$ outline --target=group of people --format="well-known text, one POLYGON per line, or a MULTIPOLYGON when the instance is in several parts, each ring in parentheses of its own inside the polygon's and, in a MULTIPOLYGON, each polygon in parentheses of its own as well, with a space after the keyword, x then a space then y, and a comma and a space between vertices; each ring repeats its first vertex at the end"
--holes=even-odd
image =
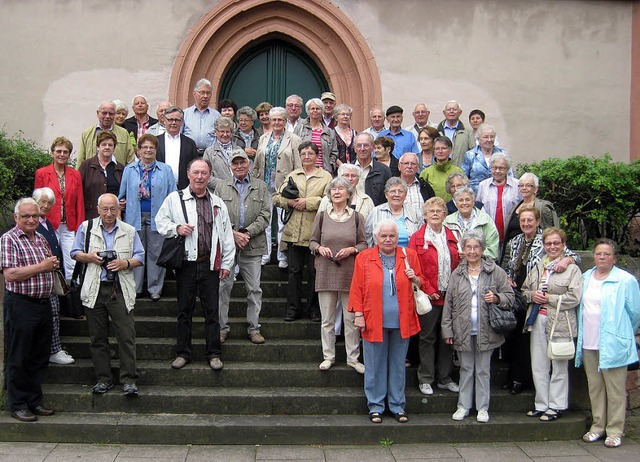
POLYGON ((548 359, 548 341, 572 342, 578 336, 577 365, 584 361, 595 420, 584 441, 595 441, 606 435, 606 446, 620 446, 624 418, 624 382, 621 370, 636 359, 633 334, 640 324, 640 298, 636 279, 615 266, 617 250, 614 243, 604 239, 595 245, 596 268, 581 275, 578 256, 568 248, 552 203, 537 198, 539 180, 531 173, 514 177, 510 156, 497 143, 495 127, 485 124, 483 111, 471 110, 468 129, 462 122, 459 102, 445 104, 442 121, 434 127, 425 103, 414 106, 414 124, 403 129, 403 108, 371 109, 371 126, 358 133, 351 125, 352 109, 328 92, 304 102, 297 94, 287 97, 283 108, 262 102, 256 109, 221 100, 218 111, 209 107, 213 85, 203 78, 193 88, 194 105, 183 110, 164 101, 158 105, 157 119, 149 117, 147 100, 139 94, 133 100, 134 117, 127 119, 122 102, 102 102, 97 111, 98 123, 83 132, 76 171, 67 165, 74 146, 63 136, 51 143, 52 164, 36 172, 34 198, 19 200, 15 210, 16 227, 2 237, 2 268, 8 285, 5 300, 9 338, 8 378, 12 415, 22 421, 46 414, 39 387, 47 362, 69 355, 60 347, 52 273, 61 269, 70 280, 76 262, 86 265, 82 289, 96 378, 93 393, 102 394, 113 388, 107 337, 109 318, 116 332, 121 363, 119 380, 126 396, 136 396, 135 330, 131 311, 146 289, 152 301, 160 300, 166 270, 157 264, 165 239, 179 237, 184 241, 185 259, 175 271, 178 304, 176 356, 170 367, 179 370, 192 361, 192 318, 197 294, 204 310, 206 362, 214 370, 223 369, 222 346, 229 334, 228 307, 235 274, 241 274, 247 288, 247 335, 253 344, 265 343, 259 324, 261 267, 271 261, 272 230, 277 232, 277 262, 289 274, 284 322, 306 316, 321 323, 322 371, 335 365, 336 336, 344 329, 347 365, 363 375, 370 420, 379 424, 387 407, 399 423, 407 422, 405 380, 411 337, 417 337, 419 392, 431 396, 434 387, 459 394, 453 420, 463 420, 475 405, 478 422, 488 422, 492 352, 508 341, 509 380, 502 386, 515 395, 532 384, 535 388, 534 408, 527 415, 546 421, 557 420, 568 407, 568 361, 548 359), (493 329, 488 318, 492 306, 506 311, 519 304, 516 329, 506 335, 493 329), (417 315, 413 291, 421 290, 431 299, 432 311, 417 315), (40 322, 26 325, 13 311, 28 305, 40 322), (454 382, 454 350, 460 361, 460 384, 454 382), (20 328, 32 329, 29 335, 16 338, 20 328), (26 347, 38 334, 38 349, 26 347), (24 390, 26 376, 37 383, 24 390), (308 275, 306 293, 302 279, 305 267, 308 275))

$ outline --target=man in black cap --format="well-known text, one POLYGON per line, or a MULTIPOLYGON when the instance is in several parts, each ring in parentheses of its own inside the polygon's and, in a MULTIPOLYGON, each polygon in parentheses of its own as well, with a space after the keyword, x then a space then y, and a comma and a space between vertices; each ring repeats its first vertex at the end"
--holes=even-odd
POLYGON ((379 136, 385 136, 393 139, 395 146, 392 152, 395 157, 399 159, 404 153, 411 152, 418 154, 420 151, 415 136, 409 131, 402 129, 403 117, 403 108, 394 105, 389 107, 386 112, 386 117, 389 124, 389 129, 382 131, 379 136))

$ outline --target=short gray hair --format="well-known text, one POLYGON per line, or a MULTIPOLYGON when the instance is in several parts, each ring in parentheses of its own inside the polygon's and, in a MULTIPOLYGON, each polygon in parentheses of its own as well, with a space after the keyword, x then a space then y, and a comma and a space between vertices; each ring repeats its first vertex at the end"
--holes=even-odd
POLYGON ((276 115, 278 115, 282 116, 286 121, 287 115, 286 111, 283 107, 277 106, 276 107, 272 107, 269 111, 269 116, 270 118, 276 115))
POLYGON ((494 152, 490 157, 488 162, 490 169, 494 162, 498 161, 502 161, 506 163, 509 169, 510 167, 511 169, 511 157, 507 154, 503 152, 494 152))
POLYGON ((385 184, 384 193, 387 194, 389 190, 393 187, 398 185, 402 186, 405 192, 405 194, 408 193, 408 187, 406 183, 399 177, 390 177, 385 184))
POLYGON ((296 94, 292 94, 287 97, 285 101, 285 104, 287 104, 291 101, 295 99, 296 100, 302 105, 303 104, 303 100, 300 96, 296 94))
POLYGON ((341 112, 343 111, 347 111, 351 117, 353 112, 353 108, 345 104, 341 104, 337 106, 334 109, 333 115, 336 116, 341 112))
POLYGON ((461 246, 464 248, 466 244, 469 240, 476 240, 480 245, 484 251, 486 248, 486 239, 484 233, 476 229, 470 229, 464 233, 461 239, 461 246))
POLYGON ((311 105, 315 105, 322 109, 325 106, 320 98, 311 98, 306 102, 305 107, 306 112, 308 113, 311 105))
POLYGON ((338 176, 343 176, 346 170, 350 170, 356 173, 359 178, 362 172, 362 168, 359 165, 355 164, 346 163, 342 163, 339 167, 337 172, 338 176))
POLYGON ((165 112, 165 119, 167 115, 177 112, 180 114, 181 118, 184 118, 184 111, 180 108, 177 106, 170 106, 165 112))
POLYGON ((44 198, 53 205, 56 201, 55 195, 52 189, 48 187, 41 187, 43 188, 38 188, 33 191, 32 197, 35 201, 39 201, 44 198))
POLYGON ((349 194, 349 199, 353 195, 354 189, 350 182, 345 178, 341 176, 338 176, 332 180, 327 187, 326 194, 330 201, 331 201, 330 193, 331 189, 337 186, 342 186, 346 189, 349 194))
POLYGON ((136 98, 142 98, 144 99, 146 104, 148 105, 148 101, 146 97, 144 95, 138 94, 139 95, 135 95, 132 99, 132 105, 133 107, 136 98))
POLYGON ((465 173, 459 172, 452 172, 447 178, 445 186, 446 187, 446 191, 449 192, 452 186, 451 184, 454 179, 457 178, 461 178, 464 183, 466 187, 470 186, 470 182, 468 178, 465 173))
POLYGON ((373 235, 377 243, 377 237, 379 234, 382 227, 386 225, 390 225, 394 227, 396 233, 399 233, 399 227, 398 223, 394 220, 390 219, 384 219, 375 223, 373 227, 373 235))
POLYGON ((475 135, 476 140, 479 140, 481 135, 484 131, 492 131, 494 135, 495 138, 496 134, 496 130, 494 126, 489 124, 483 124, 478 127, 478 128, 475 135))
POLYGON ((30 197, 26 197, 18 200, 15 205, 14 209, 14 213, 17 215, 19 212, 20 207, 23 205, 34 205, 37 207, 38 211, 38 216, 40 213, 40 208, 36 201, 32 198, 30 197))
POLYGON ((252 108, 248 106, 244 106, 239 109, 238 108, 237 114, 238 118, 241 115, 245 115, 249 117, 255 122, 256 118, 257 120, 257 115, 256 111, 252 108))
POLYGON ((472 188, 468 186, 459 189, 455 192, 453 196, 454 198, 454 202, 458 202, 457 201, 460 195, 466 194, 470 195, 473 201, 475 202, 476 195, 472 188))
POLYGON ((218 130, 222 128, 229 128, 232 132, 234 127, 234 123, 230 118, 224 117, 220 117, 215 120, 214 125, 214 130, 218 130))
POLYGON ((129 112, 127 105, 123 101, 118 99, 115 99, 112 101, 115 106, 115 111, 116 113, 119 112, 123 110, 128 114, 128 110, 129 112))
POLYGON ((209 80, 205 78, 202 78, 196 82, 194 86, 193 91, 197 91, 201 88, 206 86, 210 90, 214 89, 213 88, 212 84, 209 80))
POLYGON ((537 190, 539 187, 539 178, 534 173, 530 172, 526 172, 520 177, 519 181, 528 180, 532 181, 534 185, 534 186, 537 190))

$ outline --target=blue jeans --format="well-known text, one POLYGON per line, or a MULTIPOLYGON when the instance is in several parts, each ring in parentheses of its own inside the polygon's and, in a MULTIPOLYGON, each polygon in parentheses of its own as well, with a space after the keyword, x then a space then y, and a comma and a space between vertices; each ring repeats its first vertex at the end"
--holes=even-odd
POLYGON ((383 413, 385 409, 385 398, 387 398, 389 410, 394 414, 403 412, 406 404, 405 388, 406 382, 405 360, 409 344, 409 338, 403 339, 400 333, 400 329, 383 329, 383 342, 369 342, 363 339, 363 345, 365 372, 364 377, 364 389, 370 413, 377 412, 383 413))

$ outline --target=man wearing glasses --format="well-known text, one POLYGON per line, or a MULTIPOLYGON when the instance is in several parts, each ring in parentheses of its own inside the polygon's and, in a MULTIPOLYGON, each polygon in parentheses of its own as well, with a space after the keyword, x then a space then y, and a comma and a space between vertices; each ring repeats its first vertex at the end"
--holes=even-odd
POLYGON ((118 342, 119 369, 120 373, 119 380, 123 387, 123 394, 128 397, 138 396, 136 361, 135 333, 133 313, 136 297, 136 286, 132 269, 143 265, 145 258, 145 251, 135 228, 117 219, 119 207, 118 199, 115 195, 107 193, 99 197, 97 206, 99 217, 92 220, 89 232, 88 246, 85 250, 85 238, 90 222, 86 220, 78 229, 70 255, 75 261, 87 264, 85 276, 81 290, 81 299, 84 306, 90 340, 90 350, 97 382, 92 388, 93 394, 104 394, 114 387, 111 371, 111 355, 108 338, 110 324, 113 328, 118 342))
POLYGON ((301 97, 295 94, 287 97, 285 101, 286 106, 287 118, 286 131, 293 133, 297 126, 301 124, 306 124, 306 119, 300 117, 302 113, 303 101, 301 97))
POLYGON ((182 131, 184 114, 182 110, 176 106, 171 106, 166 111, 164 115, 165 126, 166 130, 164 134, 158 136, 158 144, 156 156, 157 160, 166 164, 172 169, 178 189, 184 189, 189 183, 187 176, 187 165, 194 159, 199 157, 195 141, 180 132, 182 131))
POLYGON ((219 112, 213 108, 209 106, 211 100, 213 87, 210 81, 204 78, 195 83, 193 94, 195 104, 189 107, 184 110, 184 124, 183 133, 195 142, 199 155, 202 156, 205 149, 212 145, 215 140, 214 128, 214 124, 217 118, 221 116, 219 112))
POLYGON ((0 242, 0 269, 5 279, 4 311, 5 317, 7 358, 6 363, 6 378, 9 408, 13 417, 22 422, 30 422, 38 420, 38 416, 46 416, 53 415, 53 410, 45 408, 42 403, 43 396, 41 387, 49 361, 52 333, 52 314, 50 300, 53 291, 54 279, 53 271, 60 268, 60 263, 57 257, 51 255, 51 250, 45 238, 35 231, 39 224, 39 207, 35 200, 28 198, 18 200, 14 210, 14 218, 16 226, 2 235, 0 242))

